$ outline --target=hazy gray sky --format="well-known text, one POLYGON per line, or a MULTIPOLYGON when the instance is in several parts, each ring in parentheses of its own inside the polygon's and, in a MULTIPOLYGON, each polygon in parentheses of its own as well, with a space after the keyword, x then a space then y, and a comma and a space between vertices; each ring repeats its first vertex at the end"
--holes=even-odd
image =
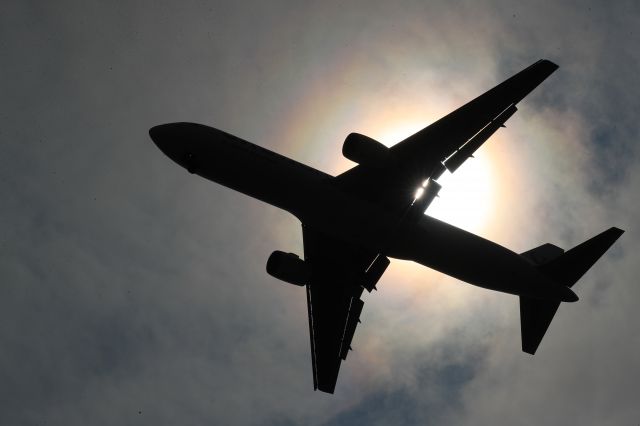
MULTIPOLYGON (((637 424, 640 338, 638 310, 640 171, 639 147, 640 9, 637 2, 485 2, 468 1, 182 2, 33 2, 5 0, 0 17, 0 359, 0 425, 307 424, 637 424), (151 142, 146 131, 155 124, 189 120, 214 126, 335 175, 350 166, 339 151, 345 136, 355 130, 390 143, 438 118, 541 57, 557 62, 561 68, 519 105, 519 111, 477 156, 492 167, 490 211, 474 232, 521 252, 546 242, 569 248, 613 225, 628 231, 575 288, 581 302, 561 307, 535 357, 521 353, 518 303, 515 297, 475 288, 421 267, 395 261, 374 294, 368 296, 349 360, 343 364, 335 395, 313 392, 304 290, 269 278, 264 267, 272 250, 303 251, 298 220, 277 209, 191 175, 171 162, 151 142)), ((466 210, 479 211, 483 199, 461 200, 466 210)))

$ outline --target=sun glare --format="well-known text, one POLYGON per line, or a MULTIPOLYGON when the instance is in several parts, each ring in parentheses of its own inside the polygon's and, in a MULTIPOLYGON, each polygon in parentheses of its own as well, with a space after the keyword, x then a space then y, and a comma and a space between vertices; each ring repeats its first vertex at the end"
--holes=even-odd
POLYGON ((427 215, 472 232, 479 232, 486 224, 490 214, 492 203, 492 180, 491 165, 488 159, 480 153, 469 159, 454 173, 445 172, 437 181, 443 186, 438 195, 426 212, 427 215))
MULTIPOLYGON (((437 181, 442 187, 438 195, 425 214, 474 233, 481 232, 488 222, 493 204, 492 164, 485 152, 481 149, 470 158, 453 174, 446 171, 437 181)), ((424 119, 417 120, 407 119, 406 121, 396 122, 392 128, 381 129, 377 132, 379 141, 388 146, 396 144, 428 125, 424 119)), ((424 182, 422 187, 418 186, 414 195, 416 199, 424 195, 424 182)))
MULTIPOLYGON (((480 232, 488 221, 492 206, 492 183, 491 162, 481 150, 474 154, 474 158, 470 158, 453 174, 447 171, 436 181, 443 186, 438 195, 427 210, 426 214, 453 225, 472 232, 480 232)), ((406 122, 384 132, 380 140, 388 146, 399 142, 424 127, 425 123, 406 122)), ((415 194, 416 199, 421 197, 424 192, 424 187, 418 187, 415 194)))

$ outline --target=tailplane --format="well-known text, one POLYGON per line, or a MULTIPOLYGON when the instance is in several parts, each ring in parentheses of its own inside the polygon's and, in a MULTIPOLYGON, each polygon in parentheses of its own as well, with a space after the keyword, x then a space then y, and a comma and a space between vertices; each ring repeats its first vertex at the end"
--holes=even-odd
POLYGON ((539 266, 539 269, 555 281, 562 285, 572 287, 611 246, 624 232, 623 230, 613 227, 571 249, 562 255, 550 261, 539 266))
POLYGON ((520 296, 521 336, 523 351, 532 355, 535 353, 551 322, 561 302, 537 299, 520 296))
MULTIPOLYGON (((546 244, 521 254, 537 266, 539 270, 560 285, 572 287, 611 246, 621 235, 624 231, 613 227, 566 252, 551 244, 546 244)), ((536 299, 520 296, 521 333, 522 339, 522 351, 533 355, 536 351, 550 324, 561 302, 536 299)))

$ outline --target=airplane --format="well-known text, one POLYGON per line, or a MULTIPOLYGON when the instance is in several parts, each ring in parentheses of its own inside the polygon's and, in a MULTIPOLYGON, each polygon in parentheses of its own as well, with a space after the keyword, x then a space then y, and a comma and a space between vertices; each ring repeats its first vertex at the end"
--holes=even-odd
POLYGON ((333 176, 219 130, 201 124, 181 122, 158 125, 149 130, 150 138, 164 154, 191 173, 238 191, 291 213, 301 221, 304 256, 277 250, 269 256, 265 269, 278 280, 306 288, 314 390, 334 393, 341 362, 347 358, 364 303, 361 299, 364 290, 373 290, 393 258, 413 261, 470 284, 518 296, 520 305, 522 351, 534 355, 561 302, 576 302, 578 298, 571 288, 625 231, 613 227, 567 251, 549 243, 519 254, 488 240, 424 214, 442 187, 437 180, 447 170, 453 173, 515 113, 519 102, 559 67, 548 60, 539 60, 473 100, 390 148, 362 134, 350 133, 343 143, 342 154, 357 165, 341 174, 333 176))

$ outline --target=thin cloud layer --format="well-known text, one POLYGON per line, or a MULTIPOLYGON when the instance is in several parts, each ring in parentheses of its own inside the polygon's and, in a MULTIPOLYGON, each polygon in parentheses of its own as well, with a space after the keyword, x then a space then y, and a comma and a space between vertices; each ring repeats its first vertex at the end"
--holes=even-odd
POLYGON ((50 6, 10 1, 0 19, 2 155, 0 159, 1 230, 0 348, 0 424, 292 424, 535 423, 626 424, 638 421, 634 388, 640 379, 635 358, 640 346, 635 314, 638 238, 634 235, 640 202, 637 93, 640 57, 637 52, 640 12, 635 2, 535 4, 406 1, 401 4, 366 2, 309 4, 278 2, 229 5, 210 3, 108 5, 66 2, 50 6), (375 293, 366 296, 363 318, 334 396, 313 392, 304 292, 266 276, 263 265, 273 249, 303 252, 299 222, 284 212, 190 175, 165 158, 148 139, 147 129, 158 123, 185 120, 210 124, 326 171, 338 173, 350 165, 339 157, 342 140, 352 130, 383 139, 399 128, 427 124, 543 56, 562 67, 519 106, 520 110, 483 150, 493 158, 498 197, 484 235, 520 252, 548 241, 568 249, 614 224, 628 231, 576 287, 581 301, 561 307, 535 357, 520 352, 518 299, 479 289, 405 262, 394 262, 375 293))

